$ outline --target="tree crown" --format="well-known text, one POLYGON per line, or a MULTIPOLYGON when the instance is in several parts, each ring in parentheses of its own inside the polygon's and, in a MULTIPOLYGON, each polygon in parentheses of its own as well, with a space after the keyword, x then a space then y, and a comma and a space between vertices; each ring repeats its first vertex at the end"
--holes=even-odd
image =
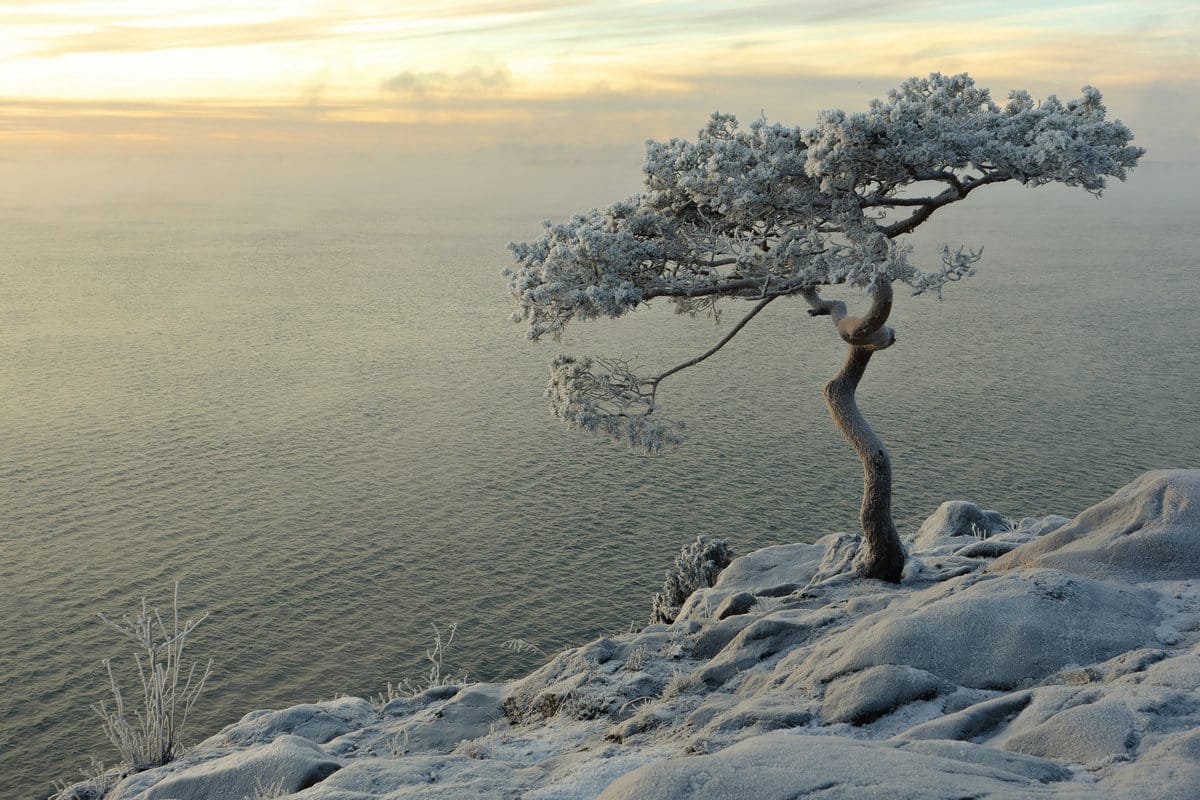
MULTIPOLYGON (((963 199, 980 186, 1013 180, 1033 187, 1055 182, 1101 194, 1108 177, 1123 179, 1145 151, 1131 144, 1133 133, 1119 120, 1108 120, 1098 90, 1084 86, 1080 98, 1064 103, 1054 96, 1036 103, 1026 91, 1013 91, 1003 109, 967 75, 911 78, 861 112, 825 111, 814 128, 788 127, 759 119, 743 130, 733 116, 715 113, 694 140, 648 141, 643 192, 546 228, 535 241, 509 244, 516 266, 506 272, 517 309, 513 319, 528 323, 528 337, 559 336, 570 320, 620 316, 657 297, 667 297, 684 313, 710 308, 720 297, 759 300, 751 316, 773 298, 800 294, 813 302, 817 286, 847 284, 872 289, 882 281, 906 283, 918 295, 972 274, 980 252, 943 249, 942 264, 927 272, 914 266, 902 238, 942 207, 963 199)), ((592 360, 561 357, 554 362, 549 392, 557 414, 573 426, 599 431, 649 450, 680 438, 667 421, 649 419, 658 382, 676 369, 647 380, 635 377, 623 362, 598 362, 605 370, 595 374, 592 360)))

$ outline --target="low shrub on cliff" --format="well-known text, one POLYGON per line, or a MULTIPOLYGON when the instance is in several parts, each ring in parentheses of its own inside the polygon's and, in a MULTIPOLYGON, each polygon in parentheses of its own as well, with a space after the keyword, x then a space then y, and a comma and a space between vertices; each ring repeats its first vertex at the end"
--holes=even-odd
POLYGON ((672 565, 665 573, 662 592, 652 597, 651 623, 673 623, 686 599, 698 589, 713 586, 720 572, 733 560, 732 551, 725 540, 698 536, 695 542, 683 547, 672 565))

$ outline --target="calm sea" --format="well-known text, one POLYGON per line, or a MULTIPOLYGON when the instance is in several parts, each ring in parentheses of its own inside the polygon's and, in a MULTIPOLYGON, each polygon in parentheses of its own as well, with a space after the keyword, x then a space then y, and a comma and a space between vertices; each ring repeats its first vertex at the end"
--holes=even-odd
MULTIPOLYGON (((776 303, 715 358, 663 384, 664 407, 689 423, 690 441, 673 453, 650 459, 559 429, 540 396, 555 343, 528 344, 510 314, 502 277, 507 240, 535 237, 539 222, 617 198, 638 186, 636 151, 621 168, 465 163, 444 170, 338 164, 133 162, 36 168, 4 162, 0 266, 0 797, 42 797, 52 778, 74 778, 91 756, 116 760, 88 706, 105 697, 102 657, 132 669, 126 647, 95 616, 133 611, 141 595, 162 606, 179 580, 185 613, 212 612, 191 645, 195 655, 215 659, 215 675, 189 729, 197 740, 253 709, 380 692, 389 681, 419 677, 433 625, 459 624, 445 666, 483 680, 519 674, 538 661, 500 647, 516 637, 550 650, 644 621, 663 570, 680 546, 700 534, 726 537, 738 552, 855 528, 860 466, 827 417, 820 390, 843 350, 827 323, 808 318, 801 303, 776 303)), ((1074 514, 1149 468, 1200 466, 1200 278, 1196 201, 1167 189, 1176 171, 1151 165, 1100 200, 1062 189, 985 191, 920 230, 917 252, 934 259, 942 241, 986 247, 979 277, 948 288, 945 302, 901 296, 892 315, 899 344, 873 361, 859 400, 894 454, 898 524, 910 531, 943 500, 962 497, 1012 516, 1074 514)), ((651 370, 707 349, 737 316, 733 305, 719 327, 654 308, 621 321, 577 325, 560 349, 632 356, 651 370)))

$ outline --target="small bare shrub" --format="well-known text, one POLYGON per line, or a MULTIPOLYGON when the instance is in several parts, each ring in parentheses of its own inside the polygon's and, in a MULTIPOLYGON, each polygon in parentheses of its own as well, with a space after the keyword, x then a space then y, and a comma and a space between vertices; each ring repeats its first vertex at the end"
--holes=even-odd
POLYGON ((644 643, 631 650, 624 661, 623 666, 626 670, 634 672, 641 671, 650 657, 650 653, 649 649, 644 643))
POLYGON ((102 800, 127 773, 119 768, 110 769, 93 756, 90 763, 90 768, 80 770, 84 780, 71 784, 61 781, 54 781, 55 794, 49 800, 102 800))
POLYGON ((168 624, 157 609, 150 610, 144 597, 137 618, 123 616, 117 623, 100 614, 102 621, 138 645, 135 655, 141 687, 140 708, 133 709, 131 715, 109 659, 102 661, 108 674, 113 706, 110 710, 103 700, 92 708, 102 719, 103 730, 128 765, 137 771, 169 763, 181 749, 181 738, 189 713, 200 696, 211 673, 212 659, 198 672, 198 662, 193 662, 185 671, 183 656, 188 638, 207 617, 207 613, 198 619, 180 622, 178 582, 173 597, 173 612, 168 624))
POLYGON ((654 595, 652 602, 651 623, 670 623, 674 622, 685 601, 698 589, 713 586, 720 573, 733 559, 732 551, 725 540, 698 536, 695 542, 683 547, 672 565, 665 573, 662 592, 654 595))
POLYGON ((388 750, 390 757, 394 759, 405 756, 409 751, 410 731, 407 724, 388 740, 388 750))
POLYGON ((680 696, 691 692, 699 686, 700 682, 693 673, 687 672, 680 668, 673 669, 672 675, 663 690, 662 697, 668 699, 680 696))
POLYGON ((380 708, 395 699, 412 697, 426 690, 440 686, 463 684, 468 683, 468 676, 466 672, 444 675, 444 657, 453 641, 457 630, 457 623, 451 623, 447 629, 447 635, 443 638, 442 632, 436 624, 431 623, 434 633, 434 646, 426 650, 426 658, 430 664, 429 670, 424 680, 414 683, 406 678, 397 684, 388 683, 386 690, 377 697, 375 703, 380 708))
POLYGON ((489 724, 489 733, 476 739, 460 742, 453 752, 455 754, 460 754, 476 760, 496 759, 497 749, 503 737, 500 731, 500 723, 492 720, 489 724))
POLYGON ((253 797, 244 797, 243 800, 274 800, 290 793, 284 789, 286 782, 284 778, 280 778, 276 781, 272 783, 265 783, 261 776, 255 778, 255 789, 253 797))

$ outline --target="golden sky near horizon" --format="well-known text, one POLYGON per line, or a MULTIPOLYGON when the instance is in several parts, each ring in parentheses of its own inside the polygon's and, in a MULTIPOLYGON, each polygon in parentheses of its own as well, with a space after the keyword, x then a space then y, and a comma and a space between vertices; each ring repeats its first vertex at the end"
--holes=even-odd
POLYGON ((821 107, 858 108, 910 75, 968 71, 1001 100, 1012 87, 1073 97, 1084 83, 1098 85, 1113 109, 1159 157, 1200 159, 1200 107, 1194 95, 1200 71, 1200 6, 1192 0, 947 2, 854 0, 718 2, 703 0, 458 0, 404 2, 303 0, 287 3, 246 0, 210 8, 167 0, 0 0, 0 138, 7 151, 119 147, 201 150, 363 147, 412 152, 513 147, 593 147, 694 132, 713 109, 807 125, 821 107))

